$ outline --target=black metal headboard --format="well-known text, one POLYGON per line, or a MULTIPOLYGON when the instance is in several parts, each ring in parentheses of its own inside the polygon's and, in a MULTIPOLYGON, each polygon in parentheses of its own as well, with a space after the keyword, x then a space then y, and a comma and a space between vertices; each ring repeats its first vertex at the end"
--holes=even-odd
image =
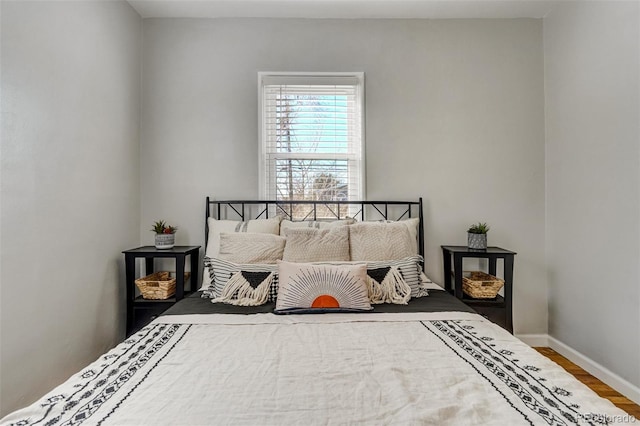
POLYGON ((262 218, 267 219, 276 215, 282 215, 291 220, 336 220, 351 217, 357 220, 393 220, 397 221, 406 218, 419 217, 418 242, 419 254, 424 257, 423 203, 421 198, 416 201, 325 201, 293 200, 289 201, 275 200, 213 200, 207 196, 206 201, 205 234, 205 243, 208 239, 208 222, 207 218, 212 217, 216 219, 234 219, 243 221, 262 218), (318 212, 322 212, 319 218, 318 212))

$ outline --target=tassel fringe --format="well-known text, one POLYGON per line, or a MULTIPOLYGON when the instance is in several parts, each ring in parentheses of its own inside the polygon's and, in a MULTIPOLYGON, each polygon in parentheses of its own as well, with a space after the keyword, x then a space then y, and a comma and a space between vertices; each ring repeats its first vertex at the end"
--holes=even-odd
POLYGON ((367 280, 368 294, 371 304, 379 304, 384 303, 384 297, 382 285, 369 276, 367 276, 367 280))
POLYGON ((379 283, 369 276, 367 278, 367 286, 370 300, 372 304, 390 303, 395 304, 407 304, 411 296, 411 289, 402 276, 397 267, 392 267, 384 278, 382 282, 379 283))
POLYGON ((264 281, 254 289, 248 281, 243 276, 241 272, 235 272, 224 286, 221 296, 212 300, 212 303, 226 303, 239 306, 257 306, 266 303, 269 295, 270 288, 274 279, 274 272, 270 273, 264 281))

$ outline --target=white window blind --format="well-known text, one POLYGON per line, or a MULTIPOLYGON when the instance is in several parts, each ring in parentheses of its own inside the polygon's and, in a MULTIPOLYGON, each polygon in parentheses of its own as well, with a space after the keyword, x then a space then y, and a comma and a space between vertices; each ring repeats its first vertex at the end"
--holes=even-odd
POLYGON ((278 200, 359 200, 364 198, 363 127, 363 73, 341 74, 284 74, 260 73, 261 135, 260 173, 261 177, 261 197, 278 200))

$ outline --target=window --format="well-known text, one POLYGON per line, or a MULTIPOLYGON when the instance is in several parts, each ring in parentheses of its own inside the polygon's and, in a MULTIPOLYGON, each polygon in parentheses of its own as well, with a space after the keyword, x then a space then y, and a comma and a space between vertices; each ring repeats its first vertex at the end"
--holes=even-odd
POLYGON ((364 73, 329 74, 325 73, 259 73, 261 137, 260 146, 260 196, 265 199, 278 200, 312 200, 329 201, 360 200, 364 198, 364 144, 363 125, 364 73))

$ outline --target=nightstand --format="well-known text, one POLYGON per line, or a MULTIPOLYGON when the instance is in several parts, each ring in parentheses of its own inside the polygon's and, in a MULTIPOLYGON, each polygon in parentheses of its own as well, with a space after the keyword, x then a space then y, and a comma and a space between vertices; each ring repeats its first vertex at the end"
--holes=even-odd
POLYGON ((125 259, 125 267, 127 298, 127 311, 126 332, 127 336, 145 325, 156 315, 160 314, 185 296, 195 291, 198 282, 199 254, 200 246, 176 246, 171 249, 158 249, 153 246, 146 246, 124 251, 125 259), (145 276, 154 272, 154 258, 175 258, 176 270, 176 292, 174 296, 168 299, 158 300, 151 300, 136 296, 135 279, 135 258, 145 258, 145 276), (185 291, 184 273, 186 256, 190 256, 190 291, 185 291))
POLYGON ((513 268, 515 252, 498 247, 489 247, 483 250, 471 249, 466 246, 441 246, 443 253, 444 281, 444 289, 485 317, 509 331, 513 334, 512 311, 513 268), (489 263, 488 273, 495 276, 497 260, 502 259, 504 263, 504 297, 499 295, 493 299, 479 299, 473 298, 463 293, 462 286, 463 258, 483 258, 488 259, 489 263), (453 270, 452 267, 452 257, 453 259, 453 270), (452 286, 452 276, 454 277, 452 286))

